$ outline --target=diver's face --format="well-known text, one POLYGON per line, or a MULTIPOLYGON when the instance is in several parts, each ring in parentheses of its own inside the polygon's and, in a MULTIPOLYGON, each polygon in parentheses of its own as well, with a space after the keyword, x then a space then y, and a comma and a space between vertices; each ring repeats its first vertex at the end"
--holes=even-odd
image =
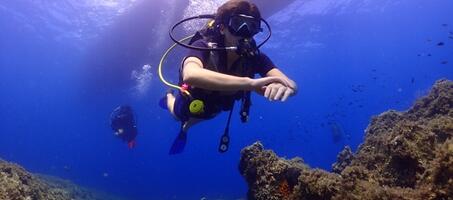
POLYGON ((221 34, 224 35, 225 41, 225 45, 228 46, 238 46, 239 41, 245 38, 245 37, 233 35, 229 30, 228 28, 227 28, 223 25, 221 25, 221 34))

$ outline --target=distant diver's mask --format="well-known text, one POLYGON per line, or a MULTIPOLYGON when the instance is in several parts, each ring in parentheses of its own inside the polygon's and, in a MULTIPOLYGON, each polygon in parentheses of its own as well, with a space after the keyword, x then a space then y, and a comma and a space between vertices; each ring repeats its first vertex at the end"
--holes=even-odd
POLYGON ((259 19, 254 18, 254 17, 242 14, 238 14, 240 15, 234 15, 230 17, 228 24, 228 28, 231 33, 236 36, 247 38, 251 38, 252 37, 258 33, 264 31, 261 27, 261 20, 259 19))

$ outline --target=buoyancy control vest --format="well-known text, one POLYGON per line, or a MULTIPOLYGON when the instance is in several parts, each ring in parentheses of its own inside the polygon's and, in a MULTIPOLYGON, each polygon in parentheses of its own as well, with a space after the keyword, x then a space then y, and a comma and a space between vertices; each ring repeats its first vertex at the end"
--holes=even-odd
MULTIPOLYGON (((191 98, 186 100, 192 101, 195 100, 201 100, 204 104, 204 112, 195 114, 191 113, 191 117, 200 118, 211 118, 218 114, 221 111, 228 111, 233 109, 233 106, 236 100, 241 100, 241 107, 240 114, 242 123, 248 121, 249 109, 251 105, 251 91, 239 91, 233 94, 224 94, 219 91, 213 91, 195 87, 189 85, 187 89, 191 93, 191 98)), ((228 69, 227 62, 226 51, 220 51, 204 51, 202 61, 205 69, 221 73, 238 76, 254 78, 254 74, 252 66, 252 60, 258 58, 258 54, 255 58, 245 58, 241 57, 232 64, 230 69, 228 69)), ((213 48, 223 45, 223 39, 212 26, 206 25, 206 27, 196 33, 192 38, 189 43, 191 45, 197 41, 201 41, 206 47, 213 48)), ((182 74, 183 65, 181 66, 179 76, 179 85, 184 85, 182 74)))

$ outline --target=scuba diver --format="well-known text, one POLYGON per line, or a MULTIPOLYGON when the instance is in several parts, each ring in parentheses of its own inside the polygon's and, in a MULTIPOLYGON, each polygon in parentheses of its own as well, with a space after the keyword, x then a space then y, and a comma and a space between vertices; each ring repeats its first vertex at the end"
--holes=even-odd
POLYGON ((131 149, 136 146, 136 141, 135 139, 137 135, 137 130, 136 123, 132 109, 130 106, 124 105, 125 106, 120 106, 114 109, 110 116, 110 125, 113 131, 114 131, 114 135, 119 138, 126 142, 127 142, 129 148, 131 149))
POLYGON ((159 66, 159 74, 164 83, 178 89, 178 91, 168 90, 165 97, 160 100, 159 105, 170 112, 174 118, 181 122, 180 132, 174 141, 169 153, 177 154, 182 152, 186 143, 188 129, 196 123, 213 118, 222 111, 230 111, 225 131, 221 138, 218 151, 222 153, 228 150, 229 140, 229 125, 235 101, 241 101, 240 115, 242 123, 248 120, 249 109, 251 105, 251 90, 262 95, 270 101, 286 101, 288 97, 294 95, 297 90, 297 85, 276 67, 269 57, 258 49, 270 38, 271 32, 269 25, 261 16, 256 5, 246 0, 230 0, 219 7, 215 15, 202 15, 185 19, 176 24, 170 31, 170 36, 176 44, 189 48, 190 50, 183 60, 179 73, 179 84, 175 86, 170 84, 163 79, 161 71, 161 65, 171 47, 164 55, 159 66), (174 39, 173 30, 182 23, 189 20, 208 18, 212 19, 205 27, 194 35, 181 40, 174 39), (257 45, 253 37, 264 30, 261 27, 263 21, 266 25, 269 31, 268 37, 261 44, 257 45), (262 78, 255 78, 255 74, 260 74, 262 78), (182 43, 190 38, 189 44, 182 43))

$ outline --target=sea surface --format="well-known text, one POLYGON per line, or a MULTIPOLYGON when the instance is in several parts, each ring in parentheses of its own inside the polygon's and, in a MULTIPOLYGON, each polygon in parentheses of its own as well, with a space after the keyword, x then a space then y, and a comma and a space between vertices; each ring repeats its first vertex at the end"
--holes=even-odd
MULTIPOLYGON (((182 154, 170 156, 168 151, 179 129, 179 123, 157 104, 167 89, 157 75, 157 66, 160 58, 171 43, 168 33, 170 27, 185 17, 213 13, 225 0, 164 0, 0 0, 0 158, 20 164, 32 172, 61 177, 81 185, 132 200, 159 199, 246 199, 247 185, 237 169, 241 149, 258 140, 281 156, 289 158, 299 156, 312 167, 330 170, 338 152, 347 144, 355 151, 364 138, 364 131, 373 116, 390 109, 404 111, 419 97, 425 95, 435 81, 442 78, 453 79, 453 0, 316 0, 256 1, 272 28, 272 38, 261 48, 285 74, 297 82, 300 91, 286 102, 270 102, 257 94, 253 95, 249 123, 241 124, 236 106, 230 127, 231 143, 228 153, 220 154, 217 149, 228 115, 224 113, 210 121, 194 126, 189 133, 187 146, 182 154), (131 149, 114 135, 109 125, 109 113, 118 105, 130 105, 136 114, 138 130, 137 146, 131 149)), ((163 68, 165 78, 177 83, 178 68, 186 50, 180 47, 172 53, 163 68)), ((203 22, 189 22, 177 30, 178 37, 192 34, 203 22)), ((265 32, 257 40, 262 42, 265 32)))

